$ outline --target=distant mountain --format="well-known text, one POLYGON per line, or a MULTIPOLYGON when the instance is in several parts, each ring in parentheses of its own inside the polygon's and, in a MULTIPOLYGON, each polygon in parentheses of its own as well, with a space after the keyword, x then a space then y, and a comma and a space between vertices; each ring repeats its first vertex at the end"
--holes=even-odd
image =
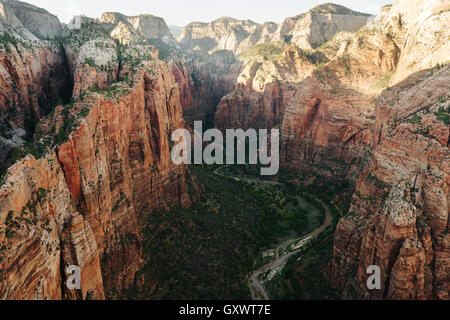
POLYGON ((51 39, 62 36, 63 29, 60 22, 57 17, 45 10, 23 2, 12 0, 0 0, 0 36, 5 32, 19 39, 31 40, 46 39, 51 39))
POLYGON ((183 29, 183 27, 178 26, 174 25, 170 25, 169 28, 170 31, 174 37, 178 37, 181 33, 183 29))
POLYGON ((238 55, 246 51, 254 45, 267 43, 275 41, 289 41, 303 49, 312 50, 324 43, 337 33, 343 31, 353 32, 366 25, 370 16, 369 14, 356 12, 342 6, 329 3, 317 6, 306 13, 300 14, 294 17, 287 18, 280 24, 269 22, 259 24, 249 20, 239 20, 228 17, 223 17, 209 23, 193 22, 186 26, 177 38, 181 45, 189 49, 194 49, 209 52, 213 50, 229 50, 238 55))
POLYGON ((104 12, 98 21, 105 29, 114 34, 114 38, 119 39, 122 41, 129 42, 132 38, 134 42, 140 38, 143 38, 148 40, 153 39, 160 39, 166 43, 177 44, 170 31, 164 19, 150 14, 143 14, 136 16, 126 16, 120 13, 114 12, 104 12))

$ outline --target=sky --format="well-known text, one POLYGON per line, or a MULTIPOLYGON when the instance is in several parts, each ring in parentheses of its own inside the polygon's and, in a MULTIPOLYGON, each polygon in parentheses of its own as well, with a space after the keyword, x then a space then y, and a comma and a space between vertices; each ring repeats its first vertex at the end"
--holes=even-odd
POLYGON ((331 2, 345 6, 356 11, 377 14, 382 6, 393 2, 393 0, 270 0, 224 0, 218 1, 206 0, 91 0, 22 0, 47 10, 51 13, 57 15, 62 22, 68 22, 72 16, 82 14, 95 18, 100 17, 101 13, 108 11, 120 12, 126 15, 151 14, 164 18, 168 25, 184 26, 193 21, 209 22, 225 15, 239 19, 249 19, 259 23, 267 21, 280 22, 284 19, 307 11, 317 5, 327 2, 331 2))

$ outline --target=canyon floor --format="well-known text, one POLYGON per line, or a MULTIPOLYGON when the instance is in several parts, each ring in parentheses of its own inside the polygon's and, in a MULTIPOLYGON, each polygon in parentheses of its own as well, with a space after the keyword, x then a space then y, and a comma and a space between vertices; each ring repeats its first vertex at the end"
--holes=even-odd
MULTIPOLYGON (((250 299, 252 296, 247 280, 251 278, 251 269, 257 269, 268 260, 262 253, 281 242, 295 246, 297 238, 314 237, 326 230, 329 237, 333 229, 331 214, 328 208, 324 212, 323 203, 306 194, 301 198, 302 190, 289 190, 283 183, 261 180, 255 175, 252 179, 240 177, 235 172, 245 172, 238 165, 232 169, 235 175, 221 173, 223 167, 207 166, 191 166, 191 172, 204 191, 198 204, 190 209, 175 208, 168 211, 150 213, 144 232, 147 237, 144 241, 144 252, 149 262, 138 272, 135 287, 120 294, 121 298, 134 299, 224 299, 250 299), (153 282, 154 287, 145 285, 153 282), (290 237, 295 239, 285 240, 290 237)), ((283 258, 283 262, 301 251, 297 248, 283 258)), ((318 277, 322 270, 317 270, 318 277)))

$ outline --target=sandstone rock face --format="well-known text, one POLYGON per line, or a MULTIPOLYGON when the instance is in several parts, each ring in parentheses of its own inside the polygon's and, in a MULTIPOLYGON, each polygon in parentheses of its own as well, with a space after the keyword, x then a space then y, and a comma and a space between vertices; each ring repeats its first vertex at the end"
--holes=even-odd
POLYGON ((373 25, 383 26, 394 33, 393 39, 403 48, 396 71, 391 82, 396 84, 382 93, 377 102, 376 142, 371 163, 358 180, 348 216, 340 220, 335 236, 333 271, 337 286, 345 289, 345 297, 369 297, 377 299, 449 299, 449 252, 448 248, 449 158, 448 90, 449 67, 440 65, 433 68, 421 63, 435 58, 441 64, 445 58, 439 51, 447 45, 435 37, 429 45, 437 49, 416 51, 409 48, 409 44, 418 42, 422 34, 411 32, 423 28, 414 22, 417 17, 428 17, 419 23, 424 27, 430 23, 437 34, 445 28, 446 23, 438 24, 436 20, 442 21, 446 15, 444 1, 417 1, 412 12, 407 10, 408 5, 403 1, 396 1, 393 6, 384 8, 381 16, 374 20, 373 25), (381 267, 382 289, 370 291, 366 287, 367 269, 371 264, 381 267), (417 66, 405 68, 406 62, 419 58, 417 66))
MULTIPOLYGON (((104 297, 104 289, 110 297, 134 281, 134 274, 141 265, 142 248, 140 226, 144 218, 143 214, 155 208, 177 203, 183 206, 190 204, 187 188, 186 167, 176 166, 171 162, 169 140, 172 130, 184 127, 179 89, 169 68, 164 62, 154 62, 136 74, 133 88, 126 94, 112 100, 97 94, 75 104, 69 114, 77 119, 77 127, 67 141, 41 159, 28 158, 18 163, 10 169, 6 182, 2 189, 0 224, 3 228, 1 259, 2 278, 0 288, 1 298, 81 298, 104 297), (61 280, 66 276, 61 274, 60 259, 65 265, 76 264, 81 268, 82 292, 66 292, 61 280), (77 118, 78 114, 87 108, 89 112, 85 118, 77 118), (29 221, 19 218, 28 216, 23 210, 31 211, 29 221)), ((44 120, 40 126, 40 142, 50 138, 53 130, 63 125, 63 107, 58 107, 54 116, 44 120)))
POLYGON ((78 52, 75 69, 74 80, 74 87, 73 96, 75 99, 79 98, 82 93, 94 87, 101 89, 105 88, 118 79, 119 67, 119 59, 116 45, 113 40, 109 39, 103 40, 91 40, 82 45, 78 52))
MULTIPOLYGON (((40 121, 33 143, 39 152, 39 159, 28 157, 16 163, 2 180, 0 213, 0 262, 1 266, 0 299, 101 299, 114 296, 133 282, 135 273, 141 266, 142 248, 140 227, 150 210, 177 203, 183 207, 191 203, 187 191, 186 167, 173 165, 170 158, 170 135, 173 130, 184 127, 179 87, 169 66, 162 62, 148 62, 158 59, 158 50, 147 44, 128 46, 117 45, 102 26, 90 19, 82 19, 79 24, 74 22, 62 44, 37 42, 32 45, 12 38, 2 45, 1 62, 1 115, 9 124, 1 136, 22 145, 28 114, 36 124, 42 116, 50 112, 59 97, 69 98, 73 94, 71 104, 56 107, 48 117, 40 121), (69 276, 63 271, 73 264, 81 269, 81 290, 69 290, 64 283, 69 276)), ((147 37, 152 37, 151 30, 159 37, 164 30, 159 18, 153 26, 151 17, 143 16, 128 22, 147 37), (154 30, 158 25, 162 31, 154 30)), ((27 134, 33 134, 34 126, 27 134)))
POLYGON ((342 286, 352 286, 350 279, 356 276, 356 290, 359 294, 379 299, 386 298, 411 299, 448 299, 449 285, 448 271, 449 267, 448 246, 448 190, 449 151, 448 147, 449 127, 439 115, 441 108, 448 110, 448 101, 447 94, 449 67, 439 71, 431 70, 421 74, 419 79, 408 79, 398 87, 394 87, 382 95, 378 124, 382 131, 379 144, 375 149, 372 163, 359 179, 350 209, 350 216, 341 220, 336 231, 333 268, 337 282, 342 286), (369 291, 365 288, 366 272, 368 265, 379 265, 382 272, 382 291, 369 291), (417 243, 416 248, 411 248, 411 242, 417 243))
POLYGON ((160 39, 166 43, 176 45, 176 42, 171 33, 167 25, 163 19, 152 15, 126 16, 119 13, 111 12, 107 12, 102 14, 101 18, 96 21, 98 22, 114 35, 126 33, 130 32, 135 39, 141 37, 148 40, 153 39, 160 39))
POLYGON ((188 126, 192 127, 194 119, 203 121, 205 128, 209 128, 214 127, 214 117, 219 103, 223 96, 227 94, 233 90, 238 76, 241 69, 241 63, 237 61, 232 53, 224 50, 215 52, 211 55, 199 52, 191 52, 172 64, 175 77, 180 85, 182 96, 183 114, 188 126))
POLYGON ((373 111, 367 98, 363 96, 348 96, 344 101, 339 97, 330 95, 325 91, 320 89, 320 83, 312 79, 305 81, 287 107, 281 124, 281 163, 282 167, 304 175, 315 174, 326 178, 330 181, 338 182, 348 180, 353 181, 357 179, 360 168, 368 161, 368 153, 373 143, 373 138, 370 126, 371 116, 373 111))
POLYGON ((73 16, 69 22, 70 23, 64 24, 63 23, 63 27, 67 28, 69 30, 74 30, 81 29, 83 24, 87 24, 91 23, 95 21, 95 19, 89 17, 77 15, 78 16, 73 16))
MULTIPOLYGON (((86 214, 97 238, 97 242, 106 258, 103 267, 106 273, 118 275, 107 284, 109 288, 121 288, 132 281, 141 259, 141 241, 139 233, 139 215, 145 207, 150 208, 166 206, 170 203, 188 204, 184 168, 173 165, 170 159, 169 141, 170 133, 177 128, 183 127, 184 123, 182 118, 179 91, 168 67, 161 63, 152 65, 152 73, 144 74, 134 93, 125 100, 115 104, 105 102, 101 112, 88 115, 88 123, 91 116, 96 120, 90 125, 81 126, 79 135, 75 135, 71 140, 74 149, 81 154, 92 156, 78 159, 78 165, 82 172, 80 190, 74 190, 74 197, 81 193, 86 205, 86 214), (97 131, 97 123, 111 123, 110 127, 97 131), (99 167, 95 158, 96 153, 107 161, 99 167)), ((63 167, 77 166, 70 159, 67 163, 63 161, 63 167)))
POLYGON ((446 1, 430 1, 426 2, 419 0, 412 1, 398 0, 391 6, 386 6, 380 14, 370 25, 373 28, 380 28, 391 34, 394 39, 402 49, 402 54, 397 71, 393 77, 392 84, 398 83, 418 71, 431 68, 448 61, 449 43, 450 36, 448 28, 441 27, 450 23, 450 4, 446 1))
POLYGON ((331 61, 315 69, 311 77, 307 78, 298 88, 295 96, 287 106, 282 124, 282 161, 288 169, 302 172, 315 171, 317 175, 325 176, 329 179, 356 181, 362 168, 370 156, 370 151, 375 141, 373 128, 376 116, 373 96, 380 90, 378 81, 393 71, 398 61, 399 51, 395 43, 387 36, 381 33, 369 34, 362 32, 356 36, 346 33, 337 35, 335 39, 323 47, 319 54, 331 61))
POLYGON ((255 58, 248 62, 239 76, 235 90, 223 98, 218 106, 215 118, 215 126, 222 130, 229 128, 253 128, 257 129, 264 128, 270 128, 280 124, 282 118, 286 107, 295 94, 296 84, 312 73, 313 66, 299 49, 294 47, 288 47, 283 53, 280 59, 276 61, 265 60, 259 57, 255 58))
POLYGON ((136 272, 143 265, 141 227, 152 210, 173 205, 188 206, 196 198, 188 191, 197 189, 185 166, 174 166, 170 158, 170 135, 176 129, 191 126, 194 120, 203 120, 205 128, 281 128, 281 167, 300 177, 321 177, 330 182, 348 181, 355 188, 348 213, 340 219, 335 236, 331 278, 345 298, 400 299, 450 299, 449 176, 449 106, 450 69, 449 64, 449 1, 396 0, 365 26, 369 16, 332 4, 323 5, 278 24, 269 22, 261 24, 224 17, 208 24, 192 23, 185 28, 179 37, 182 53, 162 19, 148 15, 130 17, 117 13, 105 13, 100 19, 76 18, 62 29, 57 19, 43 10, 12 0, 0 0, 0 34, 7 32, 0 45, 0 163, 4 163, 14 147, 23 145, 33 134, 38 157, 27 156, 10 167, 0 187, 0 299, 89 299, 118 298, 121 290, 133 284, 136 272), (69 290, 65 284, 68 276, 63 270, 72 264, 81 268, 81 290, 69 290), (368 290, 366 269, 373 264, 381 268, 382 290, 368 290), (159 38, 173 49, 170 63, 158 62, 158 50, 147 43, 159 38), (58 37, 63 34, 67 37, 62 42, 24 41, 58 37), (71 103, 53 108, 60 96, 67 103, 73 93, 71 103))
POLYGON ((388 295, 388 299, 399 299, 403 300, 412 299, 425 299, 425 266, 426 262, 425 249, 420 241, 408 239, 403 244, 401 250, 400 248, 399 256, 392 270, 391 276, 390 289, 388 295))
POLYGON ((12 149, 23 144, 23 139, 32 134, 36 124, 42 116, 50 112, 59 99, 67 99, 71 96, 72 86, 64 52, 59 46, 46 42, 37 42, 32 47, 20 41, 3 43, 0 47, 0 127, 0 168, 4 168, 6 160, 12 149))
POLYGON ((278 41, 290 41, 303 49, 310 49, 318 47, 329 39, 335 34, 342 31, 356 31, 367 23, 369 15, 352 11, 344 7, 332 4, 324 4, 311 9, 308 13, 285 19, 280 25, 272 22, 267 22, 261 25, 248 20, 238 20, 226 17, 214 21, 210 23, 192 23, 184 28, 178 40, 183 47, 208 52, 215 50, 229 50, 239 55, 243 53, 254 45, 278 41))
POLYGON ((281 126, 281 165, 286 169, 300 173, 312 173, 337 181, 345 179, 356 182, 361 168, 370 156, 369 152, 374 144, 373 128, 376 116, 373 96, 381 90, 378 84, 379 79, 392 72, 397 64, 400 52, 394 41, 382 33, 372 33, 363 31, 357 34, 347 33, 340 33, 331 41, 312 53, 307 52, 293 45, 280 45, 281 53, 277 56, 258 56, 250 57, 238 79, 236 89, 230 94, 224 97, 219 105, 215 120, 216 127, 221 129, 232 128, 271 128, 277 126, 281 126))
POLYGON ((119 22, 115 28, 111 31, 111 37, 120 41, 120 43, 125 44, 138 43, 143 41, 143 37, 137 33, 134 29, 131 28, 131 26, 126 24, 122 22, 119 22))
POLYGON ((94 290, 100 299, 104 297, 98 252, 93 235, 86 221, 78 213, 55 153, 53 151, 47 158, 38 160, 28 157, 9 169, 8 179, 1 189, 0 206, 0 223, 2 231, 0 238, 1 244, 0 263, 1 267, 0 286, 0 299, 56 299, 76 297, 80 298, 89 290, 94 290), (82 272, 81 291, 69 290, 64 283, 67 275, 61 272, 64 268, 73 264, 78 265, 82 272))
POLYGON ((360 14, 347 9, 343 7, 335 6, 328 7, 325 5, 317 7, 301 17, 294 28, 290 33, 292 37, 291 42, 303 49, 310 50, 316 48, 330 39, 337 33, 342 31, 353 32, 358 30, 365 25, 368 21, 369 16, 366 14, 360 14))
POLYGON ((184 28, 178 40, 183 47, 190 49, 194 49, 208 52, 214 49, 235 51, 241 42, 258 29, 259 25, 249 20, 240 21, 232 18, 225 17, 209 23, 205 23, 195 22, 190 24, 184 28))
POLYGON ((6 31, 25 40, 52 39, 63 35, 63 29, 61 24, 57 17, 51 14, 45 10, 26 3, 14 0, 2 0, 0 3, 0 31, 6 31))

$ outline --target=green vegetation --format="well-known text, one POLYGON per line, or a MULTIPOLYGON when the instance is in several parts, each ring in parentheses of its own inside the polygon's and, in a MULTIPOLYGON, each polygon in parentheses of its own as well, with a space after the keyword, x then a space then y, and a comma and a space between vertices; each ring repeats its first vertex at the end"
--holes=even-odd
POLYGON ((7 47, 7 45, 11 44, 15 46, 18 44, 19 40, 13 36, 8 33, 9 32, 5 32, 1 35, 0 36, 0 44, 4 46, 5 47, 7 47))
POLYGON ((439 120, 443 122, 448 126, 450 125, 450 107, 447 107, 446 109, 443 107, 441 107, 435 114, 435 115, 438 119, 439 120))
POLYGON ((14 149, 11 154, 9 162, 12 164, 23 158, 27 155, 30 154, 34 156, 37 159, 41 158, 47 150, 45 146, 41 144, 37 144, 32 141, 28 141, 30 142, 26 142, 24 146, 20 148, 19 147, 14 149))
POLYGON ((158 49, 159 55, 159 59, 165 61, 169 61, 171 57, 173 57, 178 51, 176 48, 171 45, 166 43, 160 39, 154 38, 156 39, 149 39, 148 38, 147 43, 154 46, 158 49))
POLYGON ((46 200, 47 194, 47 190, 43 189, 44 188, 39 188, 37 192, 37 200, 40 204, 41 203, 46 200))
POLYGON ((264 60, 275 61, 281 58, 282 55, 287 46, 285 42, 280 41, 278 42, 273 42, 261 44, 258 44, 252 47, 239 57, 243 60, 249 59, 255 57, 262 57, 264 60))
POLYGON ((315 65, 319 67, 323 65, 328 62, 328 60, 321 52, 317 51, 315 51, 303 50, 299 48, 298 50, 300 50, 305 57, 306 57, 308 61, 315 65))
POLYGON ((371 174, 369 174, 366 179, 369 183, 375 184, 375 185, 378 189, 382 189, 383 190, 389 188, 389 185, 382 181, 378 179, 379 178, 371 174))
POLYGON ((58 145, 66 141, 70 135, 72 133, 75 121, 75 116, 71 114, 70 113, 70 106, 71 105, 67 106, 63 109, 64 120, 63 124, 59 129, 58 133, 56 136, 54 144, 58 145))
POLYGON ((335 76, 335 72, 330 66, 326 65, 321 65, 313 71, 313 74, 316 79, 323 84, 331 84, 334 79, 336 78, 335 76))
POLYGON ((405 121, 408 123, 414 124, 418 124, 420 125, 422 120, 421 116, 420 116, 417 114, 413 114, 413 116, 405 121))
POLYGON ((384 89, 388 88, 390 83, 391 79, 395 72, 395 70, 390 72, 389 72, 378 78, 375 82, 375 87, 379 89, 384 89))
POLYGON ((5 235, 8 240, 14 238, 19 230, 29 230, 35 227, 40 223, 37 232, 40 232, 40 230, 44 230, 47 232, 51 232, 52 230, 49 226, 49 221, 42 218, 38 218, 38 209, 41 204, 46 201, 47 195, 47 190, 39 187, 38 191, 32 194, 32 198, 22 210, 20 213, 13 211, 9 211, 5 220, 5 227, 6 225, 5 235))
MULTIPOLYGON (((336 203, 335 195, 339 193, 347 191, 348 187, 345 183, 341 185, 336 185, 330 182, 326 183, 319 179, 317 183, 308 187, 288 184, 290 192, 294 194, 301 194, 307 198, 309 202, 315 200, 307 197, 308 193, 318 195, 328 206, 333 216, 333 221, 332 225, 322 232, 317 239, 306 245, 301 252, 296 254, 289 259, 284 269, 272 279, 265 284, 271 299, 280 300, 329 299, 340 299, 340 294, 332 286, 327 276, 330 274, 330 265, 333 258, 333 234, 338 222, 339 212, 330 202, 331 198, 336 203)), ((321 207, 320 203, 315 203, 315 207, 321 207)))
POLYGON ((52 41, 57 43, 63 43, 66 45, 74 47, 80 47, 87 42, 91 40, 109 40, 110 36, 106 30, 99 24, 94 22, 86 22, 88 23, 83 23, 80 29, 75 29, 70 31, 69 37, 58 39, 52 41))
POLYGON ((88 57, 90 58, 86 58, 83 63, 84 64, 88 65, 92 68, 96 68, 97 70, 97 66, 94 60, 95 59, 88 57))
POLYGON ((191 166, 191 171, 195 175, 196 181, 204 191, 198 204, 189 209, 175 208, 169 211, 156 210, 147 215, 147 224, 143 231, 145 267, 136 274, 136 281, 144 279, 144 285, 136 285, 118 295, 123 298, 142 299, 249 299, 249 293, 246 283, 246 276, 261 260, 257 259, 261 251, 277 244, 286 236, 307 233, 319 226, 323 220, 320 216, 322 212, 313 208, 314 204, 310 198, 307 202, 294 191, 290 193, 286 186, 280 185, 250 183, 245 181, 237 181, 214 174, 209 167, 191 166))
MULTIPOLYGON (((83 99, 85 96, 89 96, 95 93, 103 95, 106 98, 110 100, 114 100, 125 95, 129 90, 130 89, 126 86, 122 86, 123 82, 122 83, 118 82, 120 83, 114 83, 107 87, 103 88, 101 88, 97 85, 96 85, 83 94, 83 99)), ((127 79, 123 81, 125 82, 126 80, 130 81, 131 80, 127 79)))
POLYGON ((319 299, 323 300, 340 298, 340 294, 332 287, 330 282, 325 275, 330 273, 329 264, 333 257, 333 237, 329 235, 327 236, 323 235, 319 240, 301 253, 290 258, 282 272, 278 274, 270 281, 265 285, 270 293, 270 298, 274 300, 302 300, 319 299))

